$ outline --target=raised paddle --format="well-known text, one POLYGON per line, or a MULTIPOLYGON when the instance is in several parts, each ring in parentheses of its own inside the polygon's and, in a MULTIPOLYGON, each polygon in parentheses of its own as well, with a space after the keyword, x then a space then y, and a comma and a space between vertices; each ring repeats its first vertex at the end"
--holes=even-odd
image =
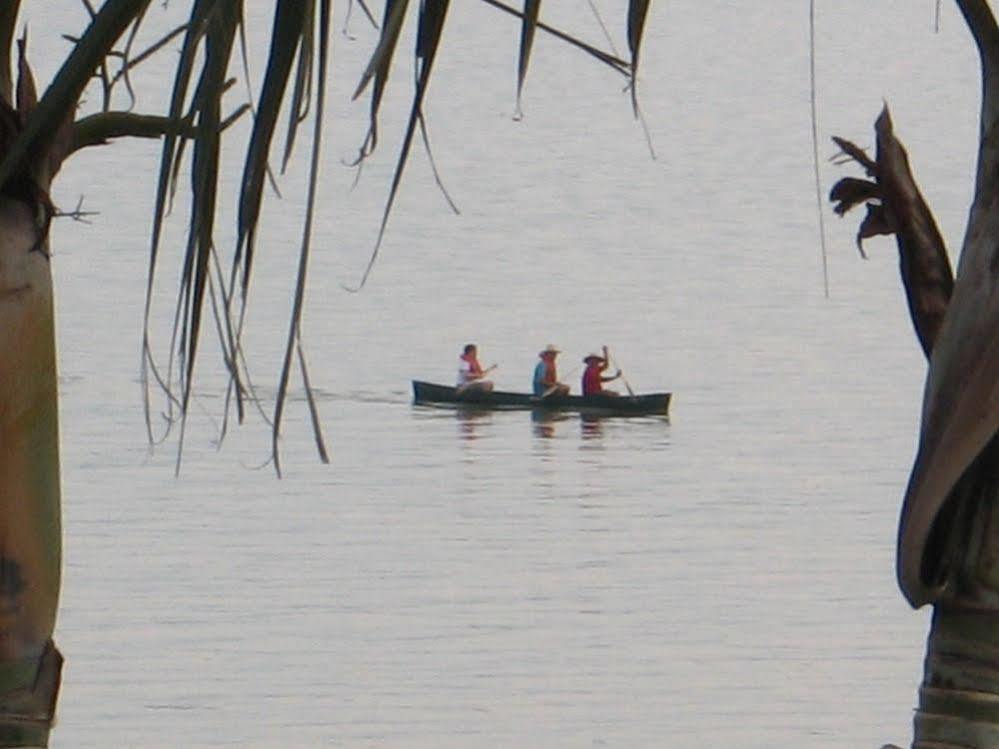
MULTIPOLYGON (((618 375, 624 384, 628 392, 630 397, 634 398, 635 394, 627 379, 624 376, 619 366, 615 362, 618 375)), ((611 359, 608 349, 604 346, 604 352, 607 359, 608 363, 610 363, 611 359)))

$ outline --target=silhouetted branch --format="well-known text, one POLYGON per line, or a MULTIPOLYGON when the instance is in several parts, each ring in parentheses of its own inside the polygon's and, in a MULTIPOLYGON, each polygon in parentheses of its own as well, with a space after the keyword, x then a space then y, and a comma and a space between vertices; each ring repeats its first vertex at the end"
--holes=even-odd
POLYGON ((173 120, 168 117, 156 115, 141 115, 129 112, 121 112, 113 111, 94 114, 83 118, 74 124, 74 132, 71 153, 86 147, 106 144, 110 139, 122 137, 159 138, 166 134, 175 134, 193 138, 197 129, 187 120, 173 120))
MULTIPOLYGON (((110 139, 122 137, 157 138, 169 134, 193 138, 197 133, 197 127, 188 116, 177 121, 165 116, 153 115, 141 115, 129 112, 112 111, 94 114, 83 118, 75 123, 70 153, 90 146, 105 145, 110 139)), ((243 104, 230 115, 220 122, 219 130, 223 132, 250 109, 249 104, 243 104)))
POLYGON ((69 218, 74 221, 87 224, 92 223, 87 220, 90 216, 100 215, 98 211, 84 211, 82 207, 85 198, 81 195, 74 210, 65 212, 58 209, 54 211, 52 218, 69 218))

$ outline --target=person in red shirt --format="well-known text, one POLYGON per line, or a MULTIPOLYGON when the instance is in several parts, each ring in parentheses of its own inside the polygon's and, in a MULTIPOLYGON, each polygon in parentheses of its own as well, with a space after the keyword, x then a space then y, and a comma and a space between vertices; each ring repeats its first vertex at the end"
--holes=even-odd
POLYGON ((603 383, 613 381, 621 376, 620 369, 613 376, 604 376, 603 372, 609 367, 607 346, 603 346, 603 357, 593 353, 585 357, 583 361, 586 366, 582 376, 582 391, 584 396, 600 394, 614 396, 618 395, 615 391, 603 390, 603 383))

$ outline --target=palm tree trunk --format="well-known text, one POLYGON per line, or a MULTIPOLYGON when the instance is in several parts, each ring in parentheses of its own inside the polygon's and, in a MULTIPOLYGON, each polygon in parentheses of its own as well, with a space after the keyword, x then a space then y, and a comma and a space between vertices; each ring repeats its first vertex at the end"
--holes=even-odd
POLYGON ((932 747, 936 749, 984 749, 999 746, 999 668, 996 663, 999 652, 999 629, 994 611, 974 611, 938 606, 935 610, 928 642, 924 679, 919 692, 919 706, 915 715, 913 749, 932 747))
POLYGON ((61 556, 60 482, 59 476, 57 386, 51 271, 45 245, 38 246, 40 235, 32 210, 24 203, 0 196, 0 746, 46 746, 54 709, 62 660, 52 642, 59 595, 61 556))
POLYGON ((953 507, 949 514, 951 534, 944 557, 953 574, 940 599, 936 602, 927 644, 923 681, 919 694, 919 705, 914 720, 914 749, 969 749, 999 747, 999 437, 995 437, 967 472, 952 497, 953 507))

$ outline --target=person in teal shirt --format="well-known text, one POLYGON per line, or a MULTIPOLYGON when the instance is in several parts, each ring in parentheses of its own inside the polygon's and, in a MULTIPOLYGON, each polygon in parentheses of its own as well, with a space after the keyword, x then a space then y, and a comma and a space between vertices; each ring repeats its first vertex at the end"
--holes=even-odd
POLYGON ((561 396, 568 395, 570 390, 569 386, 559 382, 557 378, 556 357, 560 352, 554 345, 550 344, 538 354, 540 359, 534 370, 532 388, 534 395, 540 397, 549 397, 555 395, 561 396))

